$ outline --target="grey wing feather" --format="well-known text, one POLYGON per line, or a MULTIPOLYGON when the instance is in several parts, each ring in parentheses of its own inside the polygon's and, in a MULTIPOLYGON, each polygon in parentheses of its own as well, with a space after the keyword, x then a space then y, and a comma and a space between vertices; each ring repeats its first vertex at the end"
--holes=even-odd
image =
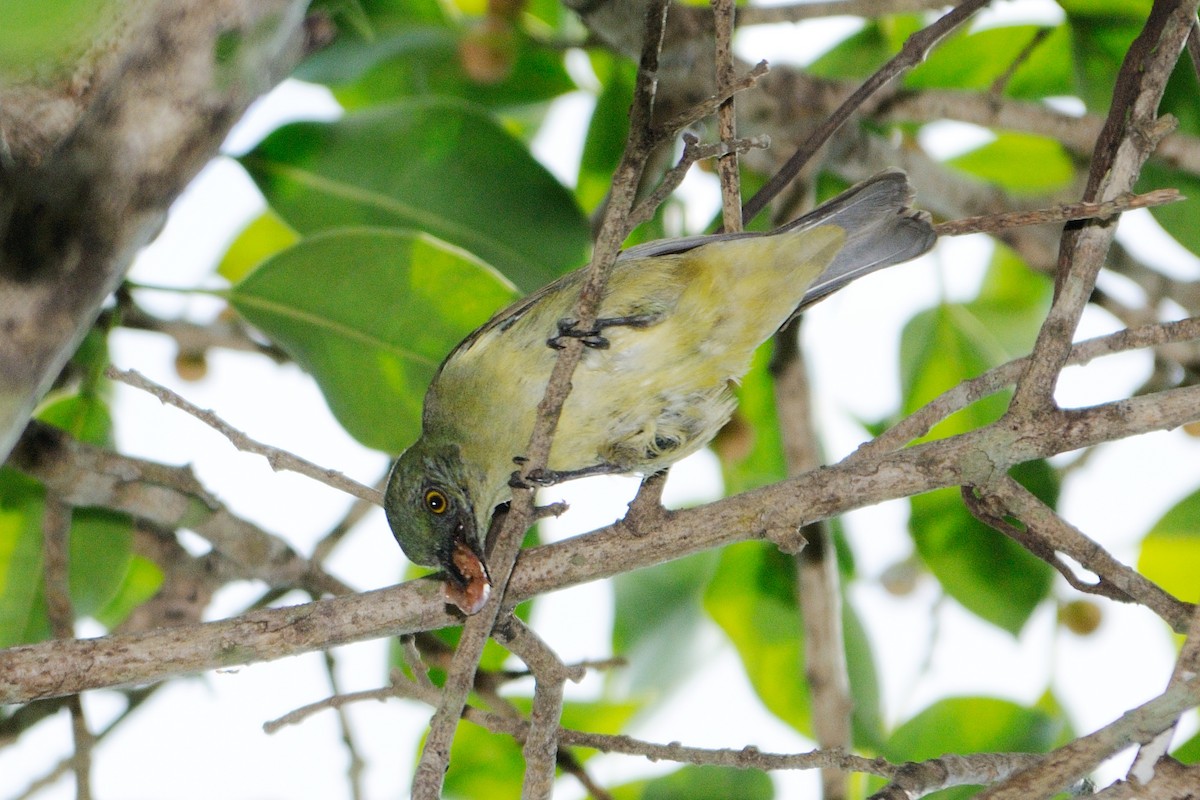
POLYGON ((834 260, 807 291, 797 311, 805 309, 854 280, 871 272, 915 258, 929 250, 936 240, 928 214, 908 207, 914 195, 904 172, 898 169, 888 169, 853 187, 809 213, 769 233, 745 232, 696 236, 651 242, 636 246, 622 253, 619 259, 644 258, 684 252, 712 242, 767 235, 834 223, 848 232, 845 244, 834 260))

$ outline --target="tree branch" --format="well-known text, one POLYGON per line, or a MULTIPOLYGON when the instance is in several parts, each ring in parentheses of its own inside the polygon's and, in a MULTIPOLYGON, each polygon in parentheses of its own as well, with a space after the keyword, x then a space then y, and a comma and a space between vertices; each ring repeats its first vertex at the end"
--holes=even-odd
POLYGON ((227 438, 234 447, 241 451, 263 456, 274 471, 288 470, 306 476, 375 506, 382 506, 382 493, 377 489, 363 485, 338 471, 322 467, 285 450, 258 442, 222 419, 211 410, 199 408, 168 388, 149 379, 135 370, 122 370, 110 365, 104 372, 107 377, 151 394, 164 404, 173 406, 196 418, 227 438))
MULTIPOLYGON (((149 10, 135 19, 128 17, 115 53, 102 52, 83 101, 59 105, 68 115, 55 115, 53 132, 19 131, 19 137, 39 142, 28 150, 14 150, 0 175, 0 293, 6 300, 0 311, 0 386, 0 461, 8 455, 33 410, 98 315, 102 303, 118 285, 136 252, 159 232, 171 202, 217 150, 228 131, 252 100, 288 73, 311 45, 303 22, 307 3, 294 0, 190 0, 178 3, 145 5, 149 10), (230 43, 238 43, 230 58, 220 58, 230 43)), ((27 109, 1 102, 0 129, 8 143, 27 109)))
MULTIPOLYGON (((1083 201, 1090 202, 1104 201, 1130 192, 1146 159, 1173 125, 1155 117, 1158 103, 1184 42, 1196 18, 1196 1, 1156 0, 1143 30, 1131 45, 1117 78, 1110 115, 1097 141, 1083 201)), ((1013 416, 1034 414, 1054 404, 1053 393, 1058 376, 1069 355, 1074 331, 1089 299, 1115 232, 1115 220, 1098 221, 1069 225, 1063 234, 1053 304, 1040 330, 1029 365, 1019 381, 1008 413, 1013 416)))
MULTIPOLYGON (((975 431, 885 454, 870 462, 855 458, 705 506, 678 510, 645 523, 642 535, 633 535, 619 523, 579 537, 521 552, 505 602, 512 605, 543 593, 653 565, 747 539, 772 539, 795 550, 799 526, 866 506, 943 487, 986 483, 1014 464, 1153 431, 1176 428, 1200 416, 1200 386, 1190 386, 1081 409, 1052 411, 1014 426, 999 423, 975 431)), ((279 609, 263 609, 230 620, 93 639, 47 642, 0 651, 0 703, 24 702, 98 688, 153 682, 186 673, 269 660, 363 640, 459 625, 462 617, 446 609, 439 580, 421 579, 386 589, 279 609)), ((1168 621, 1175 630, 1187 630, 1192 612, 1168 621)))
POLYGON ((351 591, 347 586, 298 554, 288 543, 233 514, 203 488, 188 468, 168 466, 129 457, 77 442, 58 429, 36 421, 30 423, 9 460, 9 465, 37 479, 69 505, 103 507, 129 514, 166 530, 189 528, 210 542, 213 548, 238 566, 244 577, 261 579, 271 586, 303 587, 317 594, 343 594, 351 591))

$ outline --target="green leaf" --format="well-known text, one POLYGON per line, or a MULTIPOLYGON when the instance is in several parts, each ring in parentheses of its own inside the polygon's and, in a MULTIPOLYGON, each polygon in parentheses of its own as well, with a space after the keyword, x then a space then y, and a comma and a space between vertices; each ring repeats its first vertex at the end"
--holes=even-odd
POLYGON ((1138 571, 1181 600, 1194 603, 1200 601, 1200 549, 1200 489, 1180 500, 1155 523, 1142 541, 1138 562, 1138 571))
POLYGON ((231 303, 248 320, 284 348, 315 377, 339 423, 366 446, 397 453, 418 436, 423 394, 442 359, 460 340, 518 295, 502 276, 467 253, 425 234, 377 229, 351 229, 313 236, 273 257, 227 293, 231 303))
POLYGON ((1143 166, 1135 191, 1144 192, 1159 188, 1175 187, 1187 198, 1182 201, 1149 209, 1150 213, 1161 226, 1183 246, 1195 254, 1200 254, 1200 227, 1195 223, 1200 217, 1200 177, 1164 166, 1151 160, 1143 166))
POLYGON ((370 41, 347 41, 309 59, 302 67, 300 78, 332 85, 336 99, 347 109, 366 108, 399 99, 423 96, 455 97, 478 105, 499 109, 544 102, 576 88, 563 65, 562 51, 535 40, 520 28, 502 20, 473 21, 462 27, 421 24, 401 27, 382 34, 370 41))
POLYGON ((217 272, 232 284, 242 280, 269 257, 297 243, 302 237, 272 209, 268 208, 244 227, 230 245, 217 267, 217 272))
POLYGON ((1124 9, 1099 10, 1109 2, 1091 3, 1064 3, 1072 33, 1072 42, 1075 59, 1075 86, 1071 93, 1081 97, 1090 112, 1102 114, 1108 111, 1117 74, 1132 42, 1144 26, 1146 15, 1128 13, 1132 4, 1127 4, 1124 9))
POLYGON ((1015 97, 1032 98, 1069 94, 1073 89, 1071 66, 1070 31, 1067 25, 1058 26, 1045 36, 1042 27, 1033 25, 1017 25, 991 28, 956 35, 934 49, 928 59, 910 71, 904 78, 904 86, 909 89, 942 88, 988 90, 996 80, 1002 78, 1019 58, 1024 58, 1005 84, 1004 94, 1015 97), (1044 36, 1025 57, 1023 53, 1040 36, 1044 36))
POLYGON ((241 160, 274 209, 292 226, 305 235, 334 228, 362 225, 420 229, 473 252, 530 292, 583 262, 590 241, 589 226, 571 196, 530 154, 527 148, 486 115, 462 103, 445 100, 412 101, 352 114, 332 123, 293 123, 277 130, 241 160))
POLYGON ((50 395, 34 415, 40 420, 63 430, 70 434, 75 440, 101 447, 110 447, 112 443, 112 422, 107 403, 94 392, 83 394, 50 395))
MULTIPOLYGON (((1052 569, 1011 539, 976 519, 965 507, 957 489, 949 488, 912 496, 909 526, 918 554, 948 594, 974 614, 1016 635, 1028 620, 1039 603, 1049 595, 1053 574, 1052 569)), ((1009 473, 1052 508, 1056 502, 1059 484, 1053 471, 1045 461, 1034 461, 1016 467, 1009 473)))
MULTIPOLYGON (((1001 345, 977 317, 964 305, 946 303, 917 314, 905 326, 901 333, 900 356, 902 415, 909 414, 966 379, 976 377, 1006 358, 1001 345)), ((991 423, 1002 415, 1007 405, 1005 394, 993 394, 951 415, 934 427, 924 440, 959 434, 991 423)))
POLYGON ((1170 753, 1172 757, 1184 764, 1193 764, 1200 763, 1200 733, 1197 733, 1188 740, 1177 747, 1170 753))
POLYGON ((481 798, 496 798, 500 800, 520 797, 524 771, 524 763, 521 752, 521 745, 509 736, 494 734, 472 723, 460 722, 451 747, 450 765, 445 775, 443 797, 470 800, 481 798))
POLYGON ((122 25, 134 24, 133 14, 127 8, 128 4, 109 0, 6 0, 4 7, 5 24, 0 27, 0 85, 14 85, 32 82, 45 84, 68 79, 81 61, 94 51, 97 43, 117 34, 122 25))
POLYGON ((899 14, 867 21, 861 29, 833 47, 808 66, 807 71, 819 77, 838 78, 866 78, 875 72, 899 51, 905 38, 925 26, 919 14, 899 14))
POLYGON ((773 350, 773 343, 768 343, 756 350, 750 370, 734 389, 739 402, 734 415, 714 440, 712 447, 720 458, 726 493, 732 495, 782 480, 787 477, 787 468, 776 408, 774 391, 775 383, 768 370, 773 350))
MULTIPOLYGON (((520 744, 508 736, 492 734, 473 724, 464 722, 459 725, 451 750, 450 767, 446 775, 444 789, 445 797, 472 800, 480 798, 520 798, 524 767, 520 744)), ((637 705, 596 702, 565 702, 561 721, 564 727, 608 734, 619 733, 637 710, 637 705)), ((527 715, 531 704, 527 698, 510 698, 514 705, 527 715)), ((582 762, 594 753, 584 749, 575 754, 582 762)))
POLYGON ((946 163, 953 168, 992 183, 1015 195, 1048 193, 1068 186, 1075 178, 1075 167, 1072 158, 1059 142, 1051 138, 1021 132, 1000 132, 995 140, 976 149, 950 159, 946 163))
MULTIPOLYGON (((750 682, 767 709, 800 732, 811 736, 811 710, 804 675, 803 625, 796 597, 796 560, 761 542, 742 542, 724 549, 715 575, 704 598, 705 608, 734 644, 750 682)), ((855 741, 867 743, 878 741, 880 726, 877 684, 869 646, 851 605, 843 604, 843 618, 851 692, 856 699, 853 720, 855 741)))
POLYGON ((576 196, 583 209, 589 213, 594 212, 605 198, 611 186, 612 177, 623 153, 628 130, 628 116, 633 96, 635 73, 634 66, 623 59, 618 59, 603 53, 596 53, 591 57, 597 76, 602 76, 602 90, 597 98, 586 134, 576 186, 576 196))
MULTIPOLYGON (((1007 700, 985 697, 957 697, 937 701, 898 728, 882 749, 883 756, 894 762, 923 761, 947 754, 965 754, 989 752, 1048 752, 1054 743, 1063 723, 1041 711, 1024 707, 1007 700)), ((969 797, 978 790, 972 787, 963 786, 930 795, 945 800, 969 797)))
POLYGON ((704 591, 715 570, 718 556, 715 552, 705 552, 657 566, 617 576, 614 580, 615 606, 612 640, 613 652, 627 660, 627 667, 610 675, 632 693, 662 696, 680 684, 683 678, 699 662, 697 632, 704 618, 702 604, 704 591))
POLYGON ((640 800, 759 800, 772 800, 775 796, 774 786, 769 776, 765 773, 754 770, 729 767, 688 765, 668 774, 645 782, 640 795, 640 800))
POLYGON ((128 516, 101 509, 78 508, 73 510, 70 533, 69 564, 71 598, 76 617, 91 616, 114 600, 123 584, 132 559, 132 524, 128 516))
POLYGON ((10 469, 0 467, 0 649, 27 642, 25 632, 29 627, 40 595, 42 576, 42 535, 43 493, 39 484, 10 469))
POLYGON ((134 554, 130 560, 125 574, 111 599, 93 614, 97 621, 110 630, 125 621, 133 610, 156 595, 161 587, 164 579, 164 573, 156 563, 144 557, 134 554))

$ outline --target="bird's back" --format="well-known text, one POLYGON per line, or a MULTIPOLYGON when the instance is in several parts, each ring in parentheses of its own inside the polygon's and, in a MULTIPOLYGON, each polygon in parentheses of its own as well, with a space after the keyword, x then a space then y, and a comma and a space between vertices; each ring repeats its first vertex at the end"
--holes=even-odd
MULTIPOLYGON (((734 405, 728 385, 746 373, 754 351, 795 313, 861 275, 918 256, 930 248, 935 238, 926 216, 906 208, 912 194, 902 172, 888 171, 848 191, 815 211, 769 234, 733 234, 650 243, 625 252, 611 271, 599 313, 600 318, 637 318, 642 325, 607 327, 602 333, 609 347, 584 351, 557 431, 549 467, 563 472, 607 463, 622 471, 654 471, 706 444, 729 417, 734 405)), ((505 310, 460 346, 445 362, 426 402, 426 429, 483 414, 487 421, 463 428, 463 460, 486 464, 493 486, 513 468, 507 457, 519 454, 529 439, 535 412, 557 355, 544 344, 559 320, 571 315, 583 277, 577 271, 505 310)))

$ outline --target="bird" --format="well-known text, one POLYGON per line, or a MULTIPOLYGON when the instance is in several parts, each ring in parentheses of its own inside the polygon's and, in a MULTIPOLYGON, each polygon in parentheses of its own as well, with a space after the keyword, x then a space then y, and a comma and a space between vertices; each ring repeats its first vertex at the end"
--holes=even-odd
POLYGON ((903 171, 890 168, 860 183, 792 222, 767 233, 736 232, 655 241, 629 248, 618 255, 605 284, 595 326, 581 331, 570 317, 585 279, 584 269, 569 273, 500 311, 456 346, 441 364, 425 396, 420 437, 394 461, 385 489, 384 507, 389 526, 408 560, 445 571, 444 597, 468 615, 479 612, 491 591, 484 543, 495 508, 511 500, 514 461, 519 464, 559 349, 567 337, 579 337, 584 345, 540 481, 545 484, 593 474, 654 474, 707 445, 731 416, 736 405, 732 387, 748 371, 755 349, 802 311, 862 275, 919 257, 937 241, 928 213, 910 208, 914 194, 903 171))

